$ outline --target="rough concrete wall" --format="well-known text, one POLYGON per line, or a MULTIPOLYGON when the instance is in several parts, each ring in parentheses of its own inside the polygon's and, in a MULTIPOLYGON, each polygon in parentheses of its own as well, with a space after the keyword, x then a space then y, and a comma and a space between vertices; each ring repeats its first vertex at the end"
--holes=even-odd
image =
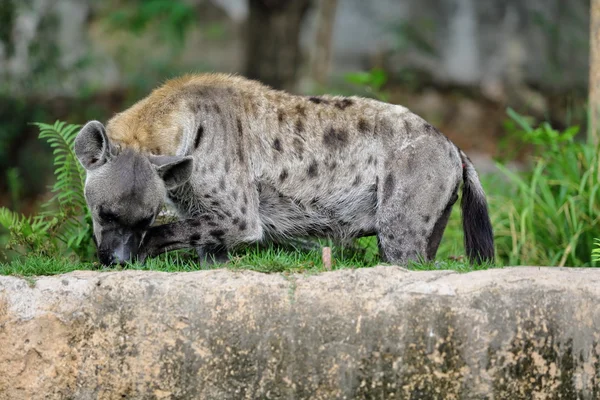
POLYGON ((600 270, 544 268, 511 268, 461 274, 446 272, 411 272, 395 267, 379 267, 371 269, 347 270, 311 276, 299 275, 284 276, 222 270, 175 274, 136 271, 101 273, 77 272, 61 276, 40 278, 34 283, 14 277, 0 277, 0 399, 110 399, 114 398, 299 399, 387 398, 410 399, 594 399, 600 397, 600 270))

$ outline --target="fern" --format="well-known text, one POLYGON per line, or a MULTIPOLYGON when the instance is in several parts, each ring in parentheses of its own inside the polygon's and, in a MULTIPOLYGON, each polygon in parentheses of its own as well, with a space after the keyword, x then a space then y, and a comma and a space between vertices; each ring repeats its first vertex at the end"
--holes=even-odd
POLYGON ((34 123, 40 130, 39 138, 46 141, 53 151, 54 161, 54 172, 56 181, 52 188, 53 197, 42 206, 43 212, 33 217, 26 217, 12 212, 6 209, 0 209, 0 224, 9 230, 11 237, 8 247, 15 250, 22 248, 29 253, 35 253, 49 255, 58 255, 65 251, 74 253, 82 259, 88 259, 92 253, 92 236, 91 217, 87 208, 84 193, 85 172, 79 163, 74 153, 73 146, 80 126, 58 121, 54 125, 34 123))
POLYGON ((57 195, 50 201, 57 200, 59 204, 64 207, 80 207, 85 209, 86 205, 83 193, 85 172, 76 158, 73 148, 75 139, 80 128, 80 125, 68 125, 64 122, 57 121, 54 125, 39 123, 34 123, 40 130, 39 138, 47 141, 53 150, 55 173, 57 180, 52 190, 57 195))
POLYGON ((0 225, 9 230, 10 238, 7 247, 13 250, 17 250, 21 249, 27 254, 33 253, 41 255, 53 255, 57 253, 58 249, 55 241, 49 239, 49 235, 59 220, 56 218, 45 218, 41 216, 32 217, 28 217, 11 211, 6 208, 0 208, 0 225))
POLYGON ((595 239, 594 241, 595 247, 592 251, 592 261, 596 262, 600 262, 600 239, 595 239))
MULTIPOLYGON (((85 173, 77 159, 73 150, 75 139, 80 128, 79 125, 68 124, 57 120, 54 125, 34 123, 40 130, 39 138, 47 141, 53 150, 56 181, 51 191, 56 195, 43 207, 51 207, 57 202, 64 225, 56 237, 78 254, 85 239, 91 235, 89 214, 84 197, 84 185, 85 173)), ((50 214, 54 215, 51 210, 50 214)))

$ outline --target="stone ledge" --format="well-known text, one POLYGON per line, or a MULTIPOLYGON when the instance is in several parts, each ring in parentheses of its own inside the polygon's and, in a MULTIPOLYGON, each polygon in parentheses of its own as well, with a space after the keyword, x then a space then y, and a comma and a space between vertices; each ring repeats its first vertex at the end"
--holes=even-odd
POLYGON ((329 399, 384 398, 413 399, 600 399, 600 270, 520 267, 459 274, 446 271, 412 272, 396 267, 378 267, 369 269, 346 270, 314 275, 276 275, 220 270, 173 274, 137 271, 96 273, 82 271, 54 277, 39 277, 33 286, 18 277, 0 277, 0 399, 73 398, 77 399, 150 398, 211 399, 329 399))

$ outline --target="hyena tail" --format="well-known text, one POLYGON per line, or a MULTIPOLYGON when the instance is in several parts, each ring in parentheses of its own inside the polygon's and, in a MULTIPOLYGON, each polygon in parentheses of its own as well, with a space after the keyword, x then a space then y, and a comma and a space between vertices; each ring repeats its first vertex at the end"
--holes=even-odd
POLYGON ((488 209, 484 191, 479 180, 478 175, 472 163, 464 153, 460 151, 463 167, 463 190, 461 203, 464 235, 464 242, 467 255, 471 263, 493 262, 494 258, 494 243, 493 232, 490 219, 488 213, 488 209))

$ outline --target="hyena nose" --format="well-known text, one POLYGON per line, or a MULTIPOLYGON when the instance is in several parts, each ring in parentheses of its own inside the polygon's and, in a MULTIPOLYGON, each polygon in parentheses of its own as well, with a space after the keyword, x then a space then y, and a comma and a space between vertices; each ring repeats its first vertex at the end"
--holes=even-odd
POLYGON ((114 259, 113 255, 109 252, 105 251, 98 251, 98 256, 100 263, 106 266, 108 266, 114 264, 114 259))
POLYGON ((112 255, 112 263, 115 264, 120 264, 120 265, 124 264, 132 259, 132 253, 129 247, 127 246, 122 245, 122 246, 117 247, 114 251, 112 255))
POLYGON ((113 236, 107 239, 105 243, 100 245, 98 249, 98 257, 101 263, 105 265, 124 264, 135 259, 137 255, 136 249, 139 247, 139 240, 138 235, 127 232, 119 231, 113 236))
POLYGON ((121 249, 113 250, 108 249, 103 251, 99 251, 98 256, 99 260, 103 265, 108 266, 117 264, 122 265, 129 261, 131 256, 130 252, 126 252, 121 249))

